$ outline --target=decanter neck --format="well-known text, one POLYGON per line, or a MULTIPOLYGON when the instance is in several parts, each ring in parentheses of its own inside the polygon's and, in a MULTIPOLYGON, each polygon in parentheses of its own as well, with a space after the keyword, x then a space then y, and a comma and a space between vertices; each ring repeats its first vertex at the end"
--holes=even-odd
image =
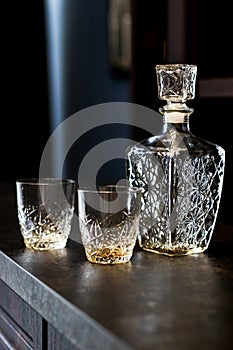
POLYGON ((171 127, 176 129, 178 131, 188 132, 190 131, 189 124, 189 117, 190 115, 193 111, 193 109, 189 107, 184 103, 177 102, 167 101, 167 105, 166 105, 159 109, 160 112, 163 116, 164 123, 163 124, 163 132, 165 132, 171 128, 171 127))
POLYGON ((156 65, 156 69, 158 90, 158 96, 161 100, 165 100, 167 103, 166 105, 159 109, 160 113, 164 116, 164 131, 166 131, 169 127, 180 131, 189 132, 189 116, 193 111, 193 109, 187 106, 186 103, 188 101, 194 99, 195 93, 195 84, 196 80, 197 66, 193 65, 185 64, 165 64, 163 65, 156 65))

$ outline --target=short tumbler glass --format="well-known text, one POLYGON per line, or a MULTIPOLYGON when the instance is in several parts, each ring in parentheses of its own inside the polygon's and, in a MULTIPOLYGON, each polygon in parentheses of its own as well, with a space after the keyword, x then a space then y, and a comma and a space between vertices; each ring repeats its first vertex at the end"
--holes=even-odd
POLYGON ((126 186, 109 185, 107 186, 99 186, 95 189, 82 188, 78 188, 78 207, 79 223, 81 238, 88 261, 93 263, 108 264, 116 264, 129 262, 133 254, 138 235, 140 207, 141 194, 140 189, 130 188, 126 186))
POLYGON ((70 179, 48 178, 33 178, 31 179, 20 179, 16 181, 17 207, 20 228, 26 247, 36 250, 50 250, 64 248, 66 245, 71 228, 74 209, 74 205, 76 186, 75 181, 70 179))

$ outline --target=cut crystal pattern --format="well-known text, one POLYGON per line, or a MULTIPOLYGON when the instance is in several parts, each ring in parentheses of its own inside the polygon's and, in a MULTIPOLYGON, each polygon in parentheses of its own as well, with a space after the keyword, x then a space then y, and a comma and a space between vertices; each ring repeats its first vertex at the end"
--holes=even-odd
POLYGON ((107 214, 103 219, 94 217, 89 214, 83 217, 79 215, 79 222, 82 241, 89 261, 95 262, 108 263, 126 262, 130 260, 137 237, 138 220, 133 214, 132 216, 125 211, 115 213, 107 214))
POLYGON ((164 65, 157 65, 158 89, 158 94, 160 99, 167 100, 172 100, 177 102, 181 102, 187 100, 193 99, 195 95, 195 91, 196 71, 197 71, 196 66, 190 65, 174 64, 176 65, 170 64, 171 65, 166 65, 166 69, 164 69, 164 65))
POLYGON ((208 247, 212 234, 221 194, 222 179, 223 175, 224 158, 220 148, 217 155, 208 153, 203 156, 196 154, 190 154, 191 158, 183 159, 174 155, 172 159, 166 152, 145 152, 144 156, 140 153, 138 159, 135 158, 136 150, 132 148, 134 155, 129 164, 130 175, 129 179, 132 186, 142 188, 142 197, 140 223, 140 245, 147 248, 148 250, 161 249, 172 252, 190 252, 191 250, 200 251, 204 250, 208 247))
POLYGON ((213 232, 217 216, 222 190, 225 162, 225 152, 223 148, 193 135, 189 130, 189 116, 193 110, 186 106, 186 101, 195 97, 196 66, 178 64, 170 65, 156 65, 159 98, 167 100, 167 104, 160 111, 164 116, 164 127, 162 133, 127 149, 127 166, 130 185, 134 187, 138 187, 142 189, 139 242, 142 248, 149 251, 173 256, 178 255, 184 255, 202 252, 208 248, 213 232))
POLYGON ((26 246, 41 250, 51 248, 57 247, 61 248, 65 246, 67 240, 70 232, 71 227, 71 223, 73 215, 73 210, 70 208, 61 209, 56 203, 52 203, 53 207, 48 212, 48 205, 41 204, 39 207, 30 206, 26 207, 19 206, 18 211, 18 215, 20 227, 24 240, 26 246))

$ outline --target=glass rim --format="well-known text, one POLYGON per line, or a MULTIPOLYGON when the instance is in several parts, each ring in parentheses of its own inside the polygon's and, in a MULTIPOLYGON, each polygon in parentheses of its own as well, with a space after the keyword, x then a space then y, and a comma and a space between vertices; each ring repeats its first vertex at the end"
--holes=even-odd
POLYGON ((172 68, 179 68, 183 67, 187 68, 188 67, 193 69, 197 69, 197 65, 193 64, 183 63, 165 63, 163 64, 159 64, 155 65, 156 70, 157 69, 172 68))
POLYGON ((44 186, 49 185, 68 184, 74 184, 76 183, 74 179, 67 178, 49 177, 41 177, 43 178, 37 177, 33 177, 31 178, 20 178, 16 180, 16 184, 31 185, 35 185, 39 186, 44 185, 44 186))
POLYGON ((114 185, 108 184, 110 185, 99 185, 95 187, 89 186, 85 186, 77 187, 77 191, 80 193, 119 193, 117 192, 124 193, 141 193, 141 188, 136 187, 132 187, 125 185, 114 185))

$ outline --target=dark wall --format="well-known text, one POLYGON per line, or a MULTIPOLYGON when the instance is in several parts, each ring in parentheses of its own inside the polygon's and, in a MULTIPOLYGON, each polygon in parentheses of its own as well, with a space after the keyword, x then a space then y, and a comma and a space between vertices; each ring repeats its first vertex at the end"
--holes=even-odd
MULTIPOLYGON (((115 101, 128 101, 130 97, 130 75, 113 71, 110 62, 108 39, 108 20, 109 0, 92 1, 80 0, 36 1, 26 0, 22 2, 12 1, 4 2, 2 13, 5 23, 2 33, 3 39, 3 81, 2 85, 4 89, 2 112, 2 130, 6 140, 1 137, 2 163, 1 180, 14 180, 20 177, 29 177, 38 176, 39 166, 42 152, 51 133, 63 120, 79 110, 96 104, 115 101), (59 13, 59 23, 54 32, 50 32, 51 24, 59 13), (59 70, 54 73, 54 69, 58 61, 59 70), (56 96, 56 89, 60 90, 60 96, 56 96), (59 51, 56 50, 57 39, 59 43, 59 51)), ((67 164, 68 176, 75 178, 76 174, 72 168, 72 151, 67 164)), ((105 132, 98 132, 98 140, 101 133, 106 137, 105 132)), ((77 153, 74 148, 74 158, 77 153)), ((85 144, 82 149, 85 153, 85 144)))
POLYGON ((1 5, 2 28, 1 33, 1 53, 2 59, 1 80, 2 86, 1 107, 2 121, 1 128, 2 132, 1 139, 1 169, 0 180, 14 180, 20 177, 36 176, 38 171, 38 165, 41 153, 49 134, 49 125, 46 60, 44 20, 43 11, 43 1, 28 1, 26 0, 22 2, 14 1, 4 1, 1 5))
MULTIPOLYGON (((131 101, 156 109, 161 105, 157 95, 154 65, 163 61, 166 44, 166 4, 163 0, 143 2, 134 0, 133 4, 139 4, 139 15, 136 28, 134 23, 134 50, 132 77, 118 76, 111 70, 108 53, 107 34, 108 0, 89 1, 85 0, 60 1, 65 8, 61 19, 65 29, 64 56, 64 63, 62 67, 62 74, 65 79, 62 100, 56 101, 62 110, 61 118, 65 118, 83 108, 99 103, 115 101, 131 101), (130 91, 132 85, 133 96, 130 91)), ((1 166, 0 180, 14 180, 20 177, 38 176, 40 158, 45 145, 56 123, 56 117, 51 107, 51 85, 47 46, 48 42, 45 4, 48 2, 26 0, 3 2, 1 11, 2 19, 1 41, 2 65, 2 73, 1 166)), ((196 34, 188 32, 189 61, 198 65, 199 73, 198 77, 210 77, 212 73, 217 76, 232 76, 232 55, 230 51, 231 35, 229 3, 223 1, 220 7, 211 3, 211 16, 209 16, 208 2, 192 1, 196 5, 189 22, 195 22, 196 34)), ((231 129, 229 125, 233 108, 233 98, 213 99, 201 99, 197 96, 194 105, 195 111, 191 119, 192 131, 204 138, 223 146, 226 151, 226 172, 220 214, 223 221, 232 223, 231 207, 233 167, 233 154, 231 129)), ((73 176, 72 161, 72 150, 68 163, 68 175, 73 176)), ((139 140, 147 136, 139 131, 135 137, 139 140)), ((105 130, 101 135, 105 138, 105 130)), ((78 153, 74 150, 74 157, 78 153)))
MULTIPOLYGON (((67 118, 82 109, 104 103, 120 101, 127 103, 130 99, 130 73, 117 71, 112 66, 109 41, 110 37, 109 0, 92 1, 82 0, 71 0, 65 1, 59 0, 55 5, 62 4, 55 8, 51 5, 53 1, 47 0, 45 8, 47 35, 50 103, 51 109, 51 118, 55 127, 67 118)), ((77 179, 78 166, 86 152, 97 143, 113 137, 106 128, 99 128, 84 139, 73 144, 66 159, 63 172, 66 177, 77 179)), ((115 182, 117 177, 121 178, 124 174, 125 166, 120 162, 107 169, 103 175, 106 181, 115 182)), ((116 136, 123 136, 127 133, 126 128, 120 127, 112 132, 116 136)), ((56 146, 54 157, 59 160, 59 145, 56 146)), ((54 166, 54 174, 60 171, 54 166)))

